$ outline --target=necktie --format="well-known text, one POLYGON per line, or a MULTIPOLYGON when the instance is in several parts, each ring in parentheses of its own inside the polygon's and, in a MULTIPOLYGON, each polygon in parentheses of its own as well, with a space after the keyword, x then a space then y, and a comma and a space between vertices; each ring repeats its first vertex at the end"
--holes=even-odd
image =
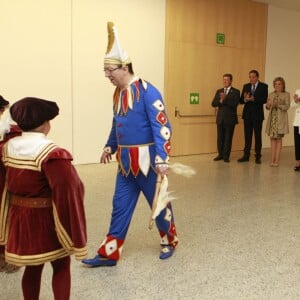
POLYGON ((224 88, 224 93, 226 96, 228 89, 227 88, 224 88))
POLYGON ((251 94, 254 95, 255 91, 255 85, 252 85, 251 90, 251 94))

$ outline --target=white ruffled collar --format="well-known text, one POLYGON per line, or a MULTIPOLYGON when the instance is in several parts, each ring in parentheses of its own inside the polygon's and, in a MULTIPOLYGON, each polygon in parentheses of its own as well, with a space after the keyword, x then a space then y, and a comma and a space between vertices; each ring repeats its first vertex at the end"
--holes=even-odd
POLYGON ((13 157, 34 158, 48 145, 53 142, 52 140, 48 139, 46 135, 42 133, 36 132, 23 132, 22 135, 9 140, 7 149, 8 151, 8 155, 13 157))

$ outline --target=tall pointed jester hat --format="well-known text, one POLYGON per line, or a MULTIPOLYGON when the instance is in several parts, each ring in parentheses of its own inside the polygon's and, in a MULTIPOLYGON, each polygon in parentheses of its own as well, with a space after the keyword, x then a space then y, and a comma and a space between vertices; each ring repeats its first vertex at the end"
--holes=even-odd
POLYGON ((118 32, 116 27, 113 22, 108 22, 107 24, 108 36, 108 43, 106 53, 104 59, 104 63, 108 64, 121 65, 123 66, 132 62, 128 55, 122 48, 119 41, 118 32))

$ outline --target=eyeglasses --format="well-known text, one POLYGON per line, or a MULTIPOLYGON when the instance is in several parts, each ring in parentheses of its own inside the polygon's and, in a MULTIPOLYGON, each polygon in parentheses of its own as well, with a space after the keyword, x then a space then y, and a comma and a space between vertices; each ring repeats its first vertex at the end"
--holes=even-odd
POLYGON ((116 67, 118 68, 110 69, 103 69, 104 73, 109 73, 110 74, 116 70, 120 69, 121 68, 123 67, 116 67))

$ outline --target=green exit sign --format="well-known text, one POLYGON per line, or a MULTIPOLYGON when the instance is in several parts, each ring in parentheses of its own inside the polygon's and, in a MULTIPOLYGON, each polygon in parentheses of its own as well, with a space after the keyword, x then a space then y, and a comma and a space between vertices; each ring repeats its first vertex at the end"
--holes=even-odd
POLYGON ((190 104, 199 104, 199 93, 190 93, 190 104))
POLYGON ((216 43, 219 44, 225 44, 225 34, 221 33, 217 33, 216 36, 216 43))

